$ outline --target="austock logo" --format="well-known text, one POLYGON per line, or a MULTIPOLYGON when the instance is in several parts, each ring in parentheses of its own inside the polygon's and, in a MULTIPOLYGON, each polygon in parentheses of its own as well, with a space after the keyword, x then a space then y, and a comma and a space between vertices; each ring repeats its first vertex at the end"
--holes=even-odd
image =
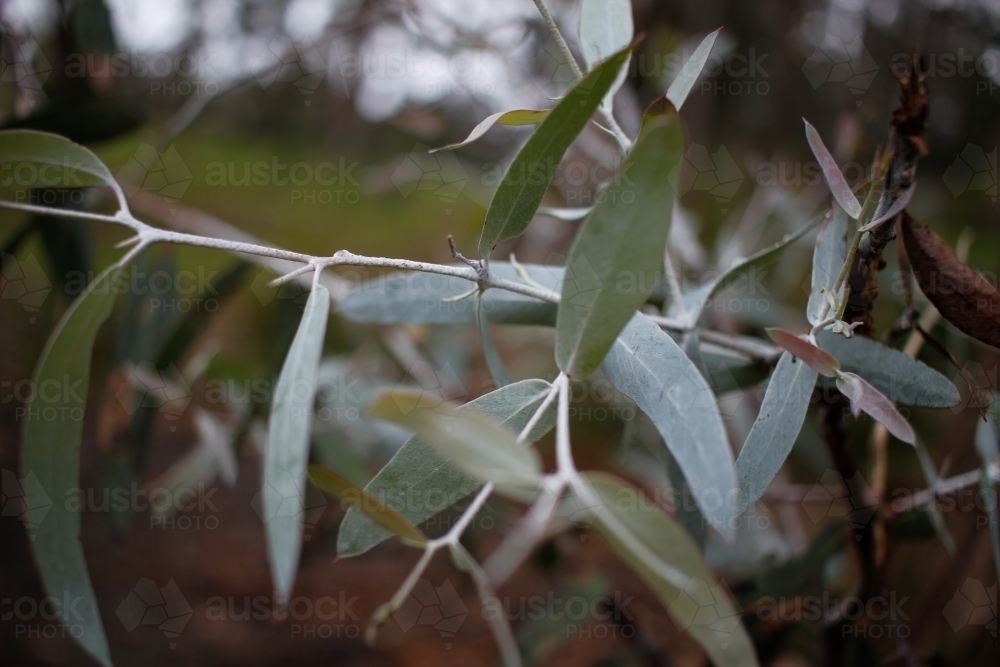
POLYGON ((828 469, 817 483, 806 494, 802 501, 807 514, 815 524, 828 517, 845 519, 854 529, 864 528, 876 513, 877 507, 873 491, 858 471, 847 481, 839 472, 828 469))
MULTIPOLYGON (((448 150, 430 154, 428 145, 417 143, 391 175, 391 179, 401 195, 405 198, 418 191, 429 191, 436 195, 442 203, 447 206, 455 203, 468 182, 468 174, 454 153, 448 150)), ((446 207, 445 214, 450 214, 452 209, 446 207)))
POLYGON ((171 649, 176 649, 177 639, 193 615, 193 611, 174 580, 170 579, 165 586, 159 587, 154 580, 143 577, 136 584, 116 609, 116 614, 128 633, 131 633, 142 625, 152 625, 158 627, 167 638, 171 649))
POLYGON ((140 192, 154 192, 170 203, 176 203, 181 199, 193 180, 193 175, 172 144, 161 152, 151 145, 143 143, 138 146, 124 166, 119 171, 117 176, 127 197, 131 197, 140 192))
POLYGON ((328 504, 324 496, 302 480, 295 479, 291 474, 279 472, 272 478, 266 481, 267 486, 277 492, 281 499, 278 507, 268 511, 265 505, 263 491, 257 492, 251 502, 252 508, 264 524, 278 517, 297 519, 303 528, 303 537, 307 542, 312 536, 311 528, 315 527, 328 504))
POLYGON ((256 79, 264 90, 276 83, 290 83, 296 87, 303 96, 304 105, 308 107, 311 103, 311 97, 315 94, 326 74, 327 64, 315 45, 308 39, 295 42, 286 37, 278 35, 271 39, 266 48, 258 56, 253 63, 256 79))
POLYGON ((965 147, 943 174, 943 181, 951 193, 956 198, 966 192, 984 192, 995 204, 998 200, 998 150, 996 146, 989 154, 980 146, 968 142, 965 147))
MULTIPOLYGON (((131 368, 126 383, 122 384, 115 396, 129 415, 141 408, 157 408, 169 422, 176 422, 184 412, 192 397, 192 391, 176 367, 172 363, 165 371, 159 371, 150 361, 141 361, 131 368)), ((176 431, 176 423, 170 423, 170 431, 176 431)))
POLYGON ((849 43, 839 37, 827 34, 803 66, 802 70, 813 89, 818 89, 826 83, 843 84, 854 96, 859 97, 866 92, 878 73, 878 65, 865 47, 860 34, 849 43))
POLYGON ((20 304, 29 315, 29 323, 34 324, 36 314, 51 291, 52 285, 41 266, 33 254, 29 254, 19 261, 12 255, 3 252, 0 256, 2 264, 0 283, 0 298, 7 300, 13 300, 20 304))
POLYGON ((2 508, 0 515, 7 517, 16 517, 25 524, 29 537, 33 542, 38 527, 48 513, 53 503, 33 471, 29 471, 23 479, 19 479, 14 472, 3 469, 0 473, 0 490, 2 490, 2 508))
MULTIPOLYGON (((711 153, 704 145, 693 144, 688 147, 681 163, 670 172, 668 179, 680 197, 692 191, 707 191, 721 206, 728 206, 744 179, 744 175, 724 145, 720 145, 719 149, 711 153)), ((728 209, 722 208, 722 214, 726 213, 728 209)))
MULTIPOLYGON (((419 579, 400 606, 391 615, 404 633, 418 625, 433 626, 439 633, 442 638, 449 639, 454 637, 469 615, 468 609, 450 580, 446 580, 441 586, 435 587, 427 579, 419 579)), ((448 641, 445 645, 449 650, 453 645, 448 641)))
POLYGON ((948 603, 944 607, 943 614, 955 633, 968 626, 980 626, 985 628, 995 639, 998 635, 997 610, 998 586, 996 582, 988 588, 979 580, 971 577, 966 580, 948 603))

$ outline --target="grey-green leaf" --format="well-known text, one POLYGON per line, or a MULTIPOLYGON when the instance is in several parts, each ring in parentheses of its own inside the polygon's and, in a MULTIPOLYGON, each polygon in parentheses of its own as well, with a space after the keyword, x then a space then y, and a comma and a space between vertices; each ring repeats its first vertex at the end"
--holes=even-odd
POLYGON ((330 297, 326 288, 316 283, 309 295, 300 324, 279 376, 273 399, 269 424, 262 493, 269 560, 277 598, 284 603, 288 600, 294 583, 301 547, 310 430, 317 383, 317 376, 329 311, 330 297))
POLYGON ((733 456, 713 392, 695 365, 671 337, 645 315, 637 312, 617 339, 601 367, 613 386, 634 401, 643 412, 650 417, 678 465, 705 519, 724 535, 731 536, 735 513, 736 481, 733 456))
MULTIPOLYGON (((828 292, 832 289, 846 259, 848 250, 848 214, 838 205, 834 204, 829 218, 823 221, 814 249, 810 293, 807 306, 807 320, 815 326, 820 320, 820 314, 824 309, 827 299, 824 289, 828 292)), ((843 287, 836 296, 838 300, 843 292, 843 287)))
POLYGON ((88 149, 60 135, 30 130, 10 130, 0 132, 0 166, 5 174, 13 177, 18 188, 70 188, 106 186, 115 188, 120 205, 125 205, 113 176, 106 166, 88 149), (20 168, 28 164, 32 165, 31 169, 20 168))
POLYGON ((489 315, 483 311, 482 302, 482 292, 477 292, 476 299, 477 325, 479 332, 484 358, 490 377, 496 387, 503 387, 512 383, 510 376, 494 343, 490 329, 489 315))
POLYGON ((720 28, 705 37, 670 85, 665 96, 679 111, 682 107, 694 85, 700 76, 709 57, 715 42, 722 28, 720 28))
MULTIPOLYGON (((366 492, 400 513, 414 524, 419 524, 451 506, 478 488, 481 482, 465 473, 438 453, 418 435, 408 440, 392 459, 365 488, 366 492)), ((460 410, 480 413, 515 431, 522 430, 548 393, 551 386, 543 380, 531 379, 508 385, 465 404, 460 410)), ((375 525, 363 515, 353 509, 348 511, 341 525, 338 540, 339 557, 349 557, 364 553, 389 538, 391 534, 375 525)), ((553 427, 555 419, 554 409, 549 409, 526 439, 533 444, 553 427)))
MULTIPOLYGON (((630 44, 633 37, 633 21, 630 0, 583 0, 580 10, 579 40, 584 61, 589 71, 597 64, 630 44)), ((623 67, 608 93, 606 99, 610 98, 624 82, 627 72, 623 67)))
POLYGON ((626 482, 605 473, 586 473, 585 479, 602 503, 593 524, 615 550, 647 583, 656 593, 678 626, 692 636, 705 651, 712 663, 718 667, 754 667, 758 665, 753 644, 743 624, 739 609, 735 607, 725 586, 717 583, 696 545, 680 525, 645 497, 642 492, 626 482))
POLYGON ((630 0, 583 0, 580 10, 580 44, 584 61, 588 69, 630 44, 633 34, 633 24, 630 0))
POLYGON ((481 137, 492 127, 497 124, 508 126, 516 126, 533 125, 541 122, 548 113, 548 110, 513 110, 493 114, 482 121, 473 129, 467 138, 460 142, 444 146, 430 151, 432 153, 447 150, 452 150, 463 147, 475 141, 481 137))
POLYGON ((804 421, 818 373, 786 351, 781 355, 769 381, 759 413, 737 458, 736 473, 740 491, 739 502, 739 513, 746 511, 759 499, 781 467, 795 442, 804 421))
POLYGON ((467 474, 481 480, 494 483, 498 489, 516 491, 521 494, 534 491, 541 479, 541 464, 537 452, 518 443, 515 433, 495 420, 475 411, 461 410, 457 407, 437 400, 422 391, 398 388, 379 394, 367 409, 372 416, 391 421, 416 434, 467 474))
POLYGON ((69 308, 46 344, 34 375, 34 387, 61 387, 59 392, 35 393, 26 406, 27 411, 37 411, 41 417, 26 420, 23 433, 22 472, 27 492, 26 507, 37 512, 28 523, 35 526, 32 545, 43 586, 48 593, 61 599, 80 600, 75 606, 57 606, 62 622, 79 630, 71 635, 101 664, 110 666, 111 657, 80 541, 80 509, 61 500, 80 487, 80 448, 93 344, 99 328, 110 315, 116 299, 115 266, 98 276, 69 308), (52 417, 41 418, 51 412, 52 417))
POLYGON ((675 193, 667 176, 682 160, 684 148, 684 136, 675 110, 666 103, 665 113, 646 114, 644 126, 619 175, 605 191, 605 197, 584 220, 569 254, 556 325, 556 360, 559 368, 573 378, 583 379, 597 368, 619 334, 648 296, 662 272, 663 258, 675 193))
POLYGON ((715 278, 685 295, 686 316, 690 325, 695 326, 699 320, 705 305, 709 300, 751 269, 769 261, 781 251, 799 239, 821 222, 825 216, 819 216, 799 230, 786 236, 780 241, 769 247, 764 249, 745 259, 737 261, 715 278))
POLYGON ((854 336, 849 339, 829 331, 822 331, 816 336, 820 347, 829 352, 840 361, 842 370, 858 374, 892 401, 920 407, 945 408, 957 405, 960 400, 959 392, 950 380, 937 371, 899 351, 864 337, 854 336))
MULTIPOLYGON (((476 320, 475 299, 471 297, 454 301, 447 300, 467 292, 474 286, 472 282, 459 278, 421 272, 393 273, 362 284, 348 293, 338 306, 338 314, 354 322, 373 324, 474 324, 476 320)), ((492 324, 530 324, 553 326, 556 316, 556 305, 502 289, 489 289, 482 295, 483 308, 492 324)), ((530 279, 544 287, 558 292, 564 271, 563 267, 522 264, 530 279)), ((517 282, 524 282, 509 262, 491 262, 490 269, 495 276, 517 282)))
POLYGON ((531 221, 566 151, 589 121, 630 57, 631 49, 627 48, 613 55, 595 69, 570 90, 548 114, 516 156, 501 181, 488 209, 479 246, 480 257, 486 258, 497 243, 520 235, 531 221))

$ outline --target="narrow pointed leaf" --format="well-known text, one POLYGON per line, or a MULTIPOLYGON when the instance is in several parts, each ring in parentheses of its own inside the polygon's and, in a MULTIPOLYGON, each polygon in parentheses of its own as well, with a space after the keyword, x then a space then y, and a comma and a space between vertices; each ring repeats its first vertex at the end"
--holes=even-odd
POLYGON ((523 109, 496 113, 489 116, 478 124, 463 141, 431 150, 431 153, 447 150, 453 150, 467 145, 482 137, 493 125, 518 126, 534 125, 541 122, 549 112, 549 110, 533 110, 523 109))
POLYGON ((65 188, 109 186, 115 182, 113 176, 106 166, 88 149, 60 135, 30 130, 9 130, 0 132, 0 160, 4 173, 17 174, 19 188, 65 188), (36 168, 29 170, 16 168, 20 164, 32 164, 36 168), (22 182, 25 173, 33 177, 30 182, 22 182))
POLYGON ((975 441, 976 449, 985 467, 989 466, 995 462, 1000 455, 1000 434, 998 434, 997 425, 992 415, 988 415, 986 418, 978 421, 975 441))
POLYGON ((490 329, 488 316, 482 309, 481 292, 476 297, 477 321, 484 358, 491 379, 498 388, 511 384, 512 381, 495 346, 490 329))
POLYGON ((820 374, 829 377, 835 377, 840 367, 840 363, 831 354, 796 335, 785 330, 774 328, 766 328, 768 335, 780 346, 802 360, 820 374))
POLYGON ((643 314, 637 313, 618 337, 601 368, 613 386, 634 401, 653 422, 681 471, 705 519, 714 527, 728 537, 732 534, 732 520, 735 515, 736 480, 733 457, 713 392, 697 368, 674 340, 643 314))
POLYGON ((907 207, 916 189, 916 181, 911 186, 904 191, 892 204, 886 212, 863 228, 863 231, 869 231, 878 227, 884 223, 895 218, 901 211, 907 207))
POLYGON ((721 32, 722 27, 705 37, 670 85, 666 93, 666 98, 680 111, 690 92, 703 71, 718 36, 721 32))
POLYGON ((516 434, 494 420, 473 411, 461 411, 455 406, 440 402, 419 391, 400 388, 381 393, 368 408, 372 416, 392 421, 416 434, 466 473, 483 481, 494 482, 499 488, 534 489, 541 480, 541 464, 536 452, 517 443, 516 434))
MULTIPOLYGON (((418 435, 408 440, 390 461, 366 487, 365 491, 399 512, 413 524, 420 524, 446 509, 479 488, 481 481, 468 475, 436 451, 418 435)), ((480 397, 462 406, 459 410, 480 413, 517 432, 524 428, 549 391, 551 385, 543 380, 531 379, 512 384, 480 397)), ((339 557, 348 557, 365 553, 391 535, 354 510, 349 510, 341 525, 338 540, 339 557)), ((554 409, 550 408, 527 438, 528 443, 534 443, 553 427, 555 418, 554 409)))
POLYGON ((368 494, 360 487, 332 471, 312 463, 308 468, 309 479, 324 492, 335 497, 359 512, 381 528, 397 536, 405 543, 415 546, 421 546, 427 543, 427 537, 415 526, 396 511, 388 507, 378 499, 368 494))
POLYGON ((899 439, 912 445, 915 443, 916 436, 910 424, 898 411, 889 399, 860 377, 852 373, 839 373, 837 377, 837 388, 850 399, 852 411, 856 417, 862 410, 885 426, 890 433, 899 439))
POLYGON ((686 307, 688 322, 691 326, 697 325, 705 306, 712 298, 745 274, 751 269, 764 264, 772 259, 780 252, 802 237, 822 221, 825 216, 819 216, 795 232, 787 235, 780 241, 760 251, 745 259, 736 262, 712 280, 697 288, 692 292, 685 295, 686 307))
POLYGON ((984 343, 1000 348, 1000 292, 970 267, 963 263, 943 239, 927 227, 908 215, 903 215, 902 236, 907 256, 920 289, 948 321, 968 335, 984 343))
POLYGON ((310 292, 299 327, 280 373, 271 408, 262 492, 269 560, 277 598, 282 601, 288 601, 294 583, 301 547, 306 486, 306 467, 308 462, 310 433, 319 365, 329 311, 330 299, 327 289, 317 283, 310 292))
POLYGON ((539 215, 546 215, 564 221, 576 221, 585 218, 593 209, 592 205, 591 207, 541 207, 537 210, 539 215))
POLYGON ((786 352, 781 355, 769 381, 759 413, 737 458, 736 471, 740 492, 740 513, 746 511, 760 498, 781 467, 792 448, 803 424, 818 373, 804 363, 794 358, 791 353, 786 352))
POLYGON ((80 629, 72 634, 85 650, 103 665, 111 665, 111 659, 96 599, 88 572, 80 539, 81 513, 71 504, 61 501, 80 486, 80 448, 93 345, 99 328, 110 315, 118 293, 114 287, 118 267, 112 267, 96 278, 68 309, 48 341, 35 371, 34 387, 54 386, 63 388, 46 399, 37 391, 26 405, 26 411, 51 412, 56 418, 26 420, 23 433, 22 478, 38 480, 35 489, 27 488, 26 493, 37 496, 28 506, 49 506, 35 526, 32 546, 42 583, 47 593, 60 599, 79 600, 75 606, 57 606, 62 621, 71 627, 80 629))
POLYGON ((597 368, 621 331, 646 299, 662 272, 663 258, 675 193, 666 177, 682 160, 684 139, 676 112, 665 102, 662 113, 647 113, 640 134, 618 177, 605 191, 606 196, 583 222, 569 254, 556 325, 556 358, 558 367, 572 377, 583 379, 597 368))
POLYGON ((625 481, 604 473, 585 473, 585 479, 602 504, 595 510, 594 526, 617 552, 646 582, 656 593, 677 625, 694 638, 717 667, 754 667, 758 664, 754 647, 726 587, 718 583, 705 562, 697 546, 680 525, 644 496, 643 492, 625 481))
POLYGON ((862 208, 833 157, 828 150, 819 134, 811 124, 803 118, 808 143, 819 164, 828 185, 834 198, 852 219, 856 220, 861 216, 862 208))
MULTIPOLYGON (((829 218, 825 219, 820 229, 814 250, 811 277, 811 287, 807 307, 807 319, 812 326, 820 322, 820 313, 824 310, 827 300, 826 292, 831 291, 846 259, 848 250, 848 215, 839 205, 834 205, 829 218)), ((843 292, 843 287, 835 296, 839 302, 843 292)))
MULTIPOLYGON (((633 37, 633 22, 631 0, 583 0, 580 10, 579 41, 585 65, 588 71, 596 65, 629 45, 633 37)), ((624 67, 604 99, 606 105, 625 80, 628 72, 624 67)))
POLYGON ((580 9, 580 45, 584 61, 588 70, 620 50, 628 46, 633 36, 633 22, 630 0, 583 0, 580 9))
POLYGON ((596 68, 567 93, 545 118, 516 156, 504 176, 488 209, 479 246, 480 256, 486 258, 497 243, 520 235, 531 221, 566 151, 589 121, 630 57, 630 47, 615 54, 596 68))
MULTIPOLYGON (((421 272, 389 274, 360 285, 348 293, 338 306, 338 314, 354 322, 373 324, 474 324, 476 320, 475 298, 450 300, 475 286, 472 282, 459 278, 421 272)), ((528 324, 552 326, 555 322, 556 305, 502 289, 488 289, 482 296, 483 310, 488 314, 490 322, 497 324, 528 324)), ((563 267, 525 264, 524 269, 533 281, 558 293, 564 271, 563 267)), ((517 282, 524 282, 509 262, 491 262, 490 271, 497 277, 517 282)))
POLYGON ((956 406, 960 400, 959 391, 949 379, 937 371, 899 351, 862 336, 854 336, 849 339, 829 331, 822 331, 817 336, 817 341, 821 347, 832 354, 840 363, 843 370, 858 374, 892 401, 908 405, 935 408, 946 408, 956 406))

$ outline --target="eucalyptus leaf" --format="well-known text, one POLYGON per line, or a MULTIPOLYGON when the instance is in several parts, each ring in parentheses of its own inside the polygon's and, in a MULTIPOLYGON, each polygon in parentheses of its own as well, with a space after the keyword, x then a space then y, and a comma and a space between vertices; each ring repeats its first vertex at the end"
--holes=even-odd
POLYGON ((780 469, 796 440, 804 421, 818 373, 786 351, 781 355, 768 383, 759 413, 737 458, 736 471, 740 492, 739 513, 744 512, 756 503, 780 469))
POLYGON ((681 526, 630 484, 605 473, 586 473, 585 479, 602 503, 595 516, 594 525, 612 547, 654 590, 678 626, 698 642, 716 667, 754 667, 758 664, 754 647, 726 587, 718 583, 705 562, 697 546, 681 526))
POLYGON ((308 474, 311 481, 324 492, 342 501, 363 514, 371 521, 383 529, 397 536, 405 543, 412 546, 423 546, 427 544, 427 537, 415 526, 404 517, 347 479, 328 469, 313 464, 308 466, 308 474))
POLYGON ((663 113, 647 111, 642 129, 619 175, 605 191, 605 197, 584 220, 569 253, 556 324, 556 360, 560 369, 573 378, 583 379, 598 367, 619 334, 651 292, 662 272, 664 252, 675 193, 667 178, 683 158, 684 136, 675 110, 666 102, 663 113))
POLYGON ((504 175, 487 212, 479 247, 480 256, 486 259, 497 243, 520 235, 531 221, 566 151, 590 120, 631 55, 631 47, 618 51, 597 67, 566 94, 544 119, 514 159, 504 175))
POLYGON ((601 367, 613 386, 634 401, 653 422, 681 471, 705 519, 724 535, 731 536, 736 506, 736 479, 732 454, 714 395, 702 374, 674 340, 643 314, 637 312, 616 341, 601 367))
MULTIPOLYGON (((807 320, 814 326, 820 322, 820 314, 827 305, 827 293, 831 292, 848 254, 848 215, 839 205, 834 204, 830 217, 824 220, 820 229, 814 251, 811 278, 811 286, 807 309, 807 320), (826 293, 822 291, 825 287, 826 293)), ((839 303, 843 292, 843 286, 835 297, 839 303)))
MULTIPOLYGON (((453 463, 439 454, 418 435, 407 441, 397 453, 365 488, 366 492, 397 511, 414 524, 419 524, 451 506, 477 489, 482 483, 465 473, 453 463)), ((549 391, 551 385, 543 380, 529 379, 503 387, 463 405, 459 410, 478 413, 491 418, 503 426, 518 432, 526 425, 549 391)), ((354 509, 348 511, 341 525, 338 540, 339 557, 349 557, 364 553, 388 538, 391 534, 378 527, 354 509)), ((550 407, 526 439, 533 444, 554 426, 555 410, 550 407)))
POLYGON ((42 188, 71 188, 105 186, 111 186, 116 182, 108 168, 88 149, 60 135, 30 130, 0 130, 0 165, 5 173, 9 171, 17 174, 19 187, 42 188), (34 164, 36 169, 26 170, 18 169, 18 164, 34 164), (22 174, 29 174, 34 178, 29 182, 23 182, 22 174))
MULTIPOLYGON (((633 37, 633 24, 631 0, 583 0, 580 11, 579 42, 585 64, 588 70, 615 53, 629 45, 633 37)), ((627 76, 627 70, 623 68, 605 98, 605 104, 610 106, 609 102, 627 76)))
POLYGON ((946 408, 956 406, 960 400, 959 391, 949 379, 937 371, 899 351, 864 337, 856 336, 849 338, 827 331, 817 333, 817 343, 839 360, 842 370, 854 373, 862 377, 889 399, 907 405, 935 408, 946 408))
POLYGON ((463 141, 431 150, 431 153, 447 150, 453 150, 467 145, 482 137, 493 125, 518 126, 534 125, 541 122, 549 112, 548 110, 526 110, 522 109, 496 113, 489 116, 478 124, 463 141))
POLYGON ((719 28, 705 37, 671 83, 666 93, 666 98, 680 111, 691 90, 703 71, 718 36, 723 28, 719 28))
POLYGON ((822 221, 825 216, 819 216, 794 233, 788 234, 780 241, 760 251, 749 257, 735 262, 718 276, 685 295, 686 315, 690 326, 696 326, 707 302, 752 268, 759 266, 773 259, 777 254, 802 237, 822 221))
POLYGON ((541 481, 541 464, 537 452, 518 443, 515 433, 495 420, 474 411, 463 411, 452 405, 437 400, 421 391, 399 388, 380 393, 367 410, 372 416, 391 421, 413 432, 466 473, 482 481, 492 482, 501 490, 521 493, 534 490, 541 481))
POLYGON ((35 392, 25 406, 26 414, 39 413, 39 418, 26 419, 22 439, 21 469, 26 488, 25 507, 37 511, 37 521, 26 520, 34 529, 32 546, 42 583, 49 595, 80 602, 72 606, 57 605, 61 622, 75 629, 72 635, 88 653, 103 665, 111 666, 110 653, 80 540, 81 519, 78 506, 61 501, 80 488, 80 450, 93 346, 99 327, 110 315, 116 299, 118 266, 101 273, 68 309, 47 342, 35 371, 33 386, 62 388, 55 392, 35 392), (37 508, 48 507, 44 515, 37 508), (53 417, 41 418, 50 412, 53 417))
POLYGON ((293 586, 301 548, 306 487, 306 469, 309 453, 310 431, 317 384, 318 370, 329 312, 330 296, 326 288, 316 283, 309 295, 299 327, 282 368, 274 394, 268 431, 262 492, 269 560, 277 598, 282 602, 287 602, 293 586))
POLYGON ((491 379, 498 388, 511 384, 512 381, 495 346, 490 329, 488 315, 483 312, 481 294, 479 291, 476 297, 477 326, 479 330, 481 344, 486 365, 491 379))
POLYGON ((807 140, 812 151, 817 160, 835 200, 847 213, 851 218, 857 220, 862 212, 862 208, 846 179, 815 128, 803 118, 807 140))
MULTIPOLYGON (((338 306, 338 314, 351 321, 369 324, 476 324, 476 304, 473 298, 450 300, 469 291, 475 283, 459 278, 422 272, 389 274, 362 284, 350 291, 338 306)), ((525 324, 553 326, 556 318, 556 305, 502 289, 489 289, 482 296, 483 310, 493 324, 525 324)), ((533 281, 558 293, 564 271, 563 267, 526 264, 522 266, 533 281)), ((517 282, 524 282, 509 262, 490 262, 490 271, 497 277, 517 282)))

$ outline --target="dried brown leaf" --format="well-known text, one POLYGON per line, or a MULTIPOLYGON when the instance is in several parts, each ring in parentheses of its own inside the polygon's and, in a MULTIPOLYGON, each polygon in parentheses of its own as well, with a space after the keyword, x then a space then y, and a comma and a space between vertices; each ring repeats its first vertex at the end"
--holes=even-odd
POLYGON ((914 275, 922 291, 947 320, 968 335, 984 343, 1000 348, 1000 293, 973 269, 962 262, 947 243, 933 231, 904 212, 901 227, 905 249, 914 275))

